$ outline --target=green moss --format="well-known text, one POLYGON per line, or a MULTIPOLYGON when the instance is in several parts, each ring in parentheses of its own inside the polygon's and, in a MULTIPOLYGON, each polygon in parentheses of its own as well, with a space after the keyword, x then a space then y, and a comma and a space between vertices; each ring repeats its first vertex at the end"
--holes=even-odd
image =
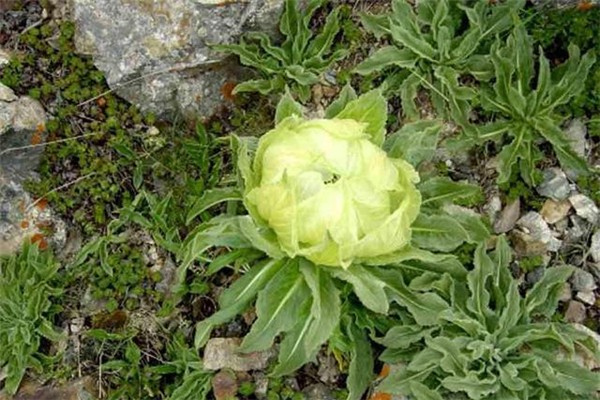
POLYGON ((519 265, 521 269, 525 272, 530 272, 534 270, 539 267, 544 265, 544 261, 542 256, 541 255, 537 255, 537 256, 526 257, 520 260, 519 261, 519 265))

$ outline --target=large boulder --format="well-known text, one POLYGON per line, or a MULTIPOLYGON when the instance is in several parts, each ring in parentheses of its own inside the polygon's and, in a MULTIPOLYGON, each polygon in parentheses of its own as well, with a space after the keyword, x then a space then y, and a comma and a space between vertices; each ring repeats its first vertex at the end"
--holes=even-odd
POLYGON ((283 0, 72 0, 72 16, 76 25, 76 44, 78 52, 91 55, 95 64, 105 75, 109 86, 125 99, 138 106, 144 111, 167 117, 180 113, 188 117, 207 117, 214 113, 223 103, 223 87, 232 83, 240 73, 237 67, 228 65, 223 54, 211 49, 211 45, 235 42, 241 33, 248 30, 275 31, 283 5, 283 0))

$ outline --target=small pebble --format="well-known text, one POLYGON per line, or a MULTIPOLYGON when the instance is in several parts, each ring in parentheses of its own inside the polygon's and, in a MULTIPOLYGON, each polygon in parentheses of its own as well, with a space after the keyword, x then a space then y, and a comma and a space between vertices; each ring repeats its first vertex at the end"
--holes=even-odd
POLYGON ((586 316, 586 309, 584 305, 580 302, 575 300, 571 300, 565 313, 565 319, 569 322, 581 323, 585 320, 586 316))

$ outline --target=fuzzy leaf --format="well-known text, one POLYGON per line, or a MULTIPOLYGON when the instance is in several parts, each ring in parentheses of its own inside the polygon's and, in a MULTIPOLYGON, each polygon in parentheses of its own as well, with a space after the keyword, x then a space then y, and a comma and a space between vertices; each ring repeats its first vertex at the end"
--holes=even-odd
POLYGON ((469 235, 455 219, 446 215, 429 215, 420 214, 412 226, 412 234, 413 232, 412 242, 418 247, 436 251, 449 252, 468 240, 469 235))
POLYGON ((298 269, 297 261, 279 270, 259 294, 256 304, 257 319, 254 323, 250 331, 245 337, 240 347, 240 351, 245 352, 261 351, 272 346, 274 338, 280 333, 290 330, 296 324, 298 317, 295 312, 297 305, 311 295, 298 269))
POLYGON ((374 72, 380 72, 386 68, 392 66, 397 66, 403 68, 413 68, 417 60, 416 54, 410 50, 405 48, 401 49, 395 46, 387 46, 379 49, 365 60, 355 67, 354 72, 363 75, 368 75, 374 72))
POLYGON ((351 358, 348 372, 347 385, 349 393, 348 400, 360 400, 371 383, 373 378, 372 373, 374 364, 371 345, 365 332, 361 330, 355 325, 351 323, 348 329, 348 333, 351 344, 351 358))
POLYGON ((336 99, 327 108, 325 113, 325 117, 329 119, 335 118, 347 105, 349 103, 358 98, 355 91, 350 84, 346 84, 342 89, 336 99))
POLYGON ((276 109, 275 118, 275 125, 277 125, 282 121, 287 118, 295 115, 302 118, 304 114, 302 105, 295 101, 292 96, 288 88, 286 88, 286 92, 281 98, 277 105, 276 109))
POLYGON ((190 225, 191 221, 203 212, 217 204, 228 201, 241 201, 242 197, 241 194, 237 188, 220 188, 206 191, 201 197, 197 199, 191 207, 186 218, 186 225, 190 225))
POLYGON ((399 131, 390 136, 386 141, 384 147, 387 151, 390 157, 404 159, 416 167, 422 162, 431 160, 434 154, 441 128, 439 121, 430 121, 424 120, 404 125, 399 131))
POLYGON ((437 177, 426 180, 418 186, 422 196, 422 205, 434 206, 438 206, 445 203, 450 203, 459 200, 468 200, 476 198, 481 195, 481 188, 478 186, 462 182, 458 182, 442 177, 437 177))
POLYGON ((353 119, 357 121, 366 123, 367 125, 365 132, 371 136, 371 141, 377 145, 381 146, 383 144, 385 132, 385 126, 387 119, 387 103, 380 90, 375 89, 361 96, 355 100, 349 102, 346 107, 335 117, 339 119, 353 119))
POLYGON ((363 305, 373 311, 382 314, 387 314, 389 306, 388 300, 384 288, 386 284, 370 273, 369 269, 357 264, 354 264, 346 269, 333 268, 329 271, 335 277, 350 283, 353 287, 354 291, 363 305))
POLYGON ((549 317, 553 314, 557 306, 559 298, 565 283, 574 271, 573 267, 565 265, 548 268, 543 276, 526 295, 524 306, 525 310, 528 315, 542 315, 549 317))

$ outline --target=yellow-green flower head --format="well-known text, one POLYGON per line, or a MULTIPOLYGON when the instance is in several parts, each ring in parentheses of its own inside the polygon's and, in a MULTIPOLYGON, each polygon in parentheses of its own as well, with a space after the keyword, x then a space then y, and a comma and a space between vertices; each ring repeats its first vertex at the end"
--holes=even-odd
POLYGON ((331 119, 303 120, 294 116, 283 121, 274 129, 265 134, 260 140, 253 164, 253 187, 247 187, 245 201, 252 216, 273 230, 282 249, 290 257, 302 256, 319 265, 348 267, 353 261, 384 255, 399 250, 411 241, 411 225, 419 212, 421 197, 415 186, 420 178, 412 166, 403 160, 390 158, 380 147, 371 142, 365 131, 366 124, 350 119, 331 119))

